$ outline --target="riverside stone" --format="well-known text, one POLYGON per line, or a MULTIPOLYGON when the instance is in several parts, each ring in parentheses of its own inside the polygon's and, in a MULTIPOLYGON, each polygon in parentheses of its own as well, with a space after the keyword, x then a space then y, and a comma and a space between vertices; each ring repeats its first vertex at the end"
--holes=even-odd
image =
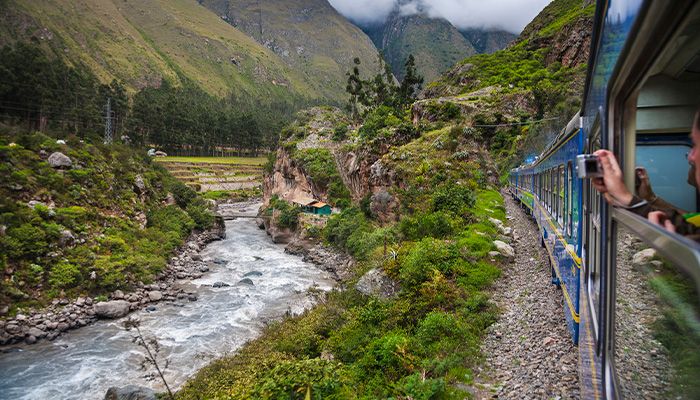
POLYGON ((156 290, 148 292, 148 297, 150 301, 160 301, 163 297, 163 296, 162 292, 156 290))
POLYGON ((110 319, 119 318, 125 316, 130 310, 130 302, 123 300, 113 300, 115 301, 100 302, 95 305, 95 312, 98 318, 103 318, 110 319))
POLYGON ((133 385, 121 387, 122 388, 114 387, 109 388, 105 396, 104 400, 156 400, 155 393, 151 389, 133 385))

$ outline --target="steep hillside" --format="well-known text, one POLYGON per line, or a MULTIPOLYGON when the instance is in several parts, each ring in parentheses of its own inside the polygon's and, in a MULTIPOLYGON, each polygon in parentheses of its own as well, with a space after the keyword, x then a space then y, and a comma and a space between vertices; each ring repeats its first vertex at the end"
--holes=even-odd
POLYGON ((463 29, 459 31, 472 45, 478 54, 489 54, 505 48, 505 47, 519 36, 506 31, 500 30, 468 29, 463 29))
POLYGON ((193 0, 156 1, 136 0, 116 0, 80 1, 54 0, 35 2, 5 0, 0 11, 0 46, 10 44, 17 40, 38 42, 48 51, 74 66, 84 65, 103 82, 108 83, 115 79, 123 83, 132 91, 147 87, 159 86, 163 78, 177 85, 188 79, 211 94, 222 97, 233 92, 265 101, 271 96, 316 98, 323 97, 337 99, 341 90, 328 90, 320 84, 285 64, 279 57, 193 0))
POLYGON ((421 14, 401 15, 398 10, 389 16, 386 22, 379 26, 366 29, 378 47, 382 52, 386 60, 399 80, 403 79, 404 65, 410 53, 414 55, 418 72, 423 76, 426 82, 430 82, 435 79, 457 62, 469 56, 477 53, 473 45, 447 20, 435 18, 430 18, 421 14))
POLYGON ((4 126, 0 136, 0 230, 0 316, 16 311, 18 307, 47 305, 52 299, 104 295, 117 289, 128 290, 137 287, 140 282, 151 282, 165 269, 167 260, 194 228, 207 229, 215 220, 203 199, 160 167, 151 163, 144 154, 126 146, 106 146, 86 143, 74 136, 58 141, 40 133, 18 134, 5 132, 4 126))
POLYGON ((282 61, 300 74, 327 98, 344 102, 345 75, 351 68, 353 59, 359 56, 369 77, 379 72, 378 52, 367 36, 358 28, 344 18, 325 0, 299 0, 268 2, 263 2, 256 0, 203 0, 199 2, 211 9, 223 19, 275 53, 282 61))
POLYGON ((577 110, 580 105, 590 44, 594 5, 582 0, 554 0, 528 25, 512 46, 492 54, 481 54, 470 57, 457 64, 439 79, 428 85, 422 94, 423 100, 414 104, 413 111, 415 121, 423 119, 434 120, 450 109, 468 117, 490 142, 491 150, 499 155, 503 168, 507 168, 523 151, 535 151, 553 137, 577 110))

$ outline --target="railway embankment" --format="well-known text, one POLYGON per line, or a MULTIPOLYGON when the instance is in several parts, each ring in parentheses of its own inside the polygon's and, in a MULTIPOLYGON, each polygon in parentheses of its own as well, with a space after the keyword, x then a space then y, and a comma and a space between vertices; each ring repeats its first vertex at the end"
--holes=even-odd
POLYGON ((579 398, 578 354, 567 329, 562 308, 563 297, 560 289, 550 283, 551 279, 546 251, 540 247, 536 224, 518 206, 509 196, 504 195, 508 223, 513 230, 512 246, 516 252, 514 262, 503 266, 501 277, 495 282, 491 292, 492 299, 501 311, 498 320, 489 329, 481 349, 487 360, 476 378, 480 390, 477 394, 477 398, 520 399, 525 398, 579 398))

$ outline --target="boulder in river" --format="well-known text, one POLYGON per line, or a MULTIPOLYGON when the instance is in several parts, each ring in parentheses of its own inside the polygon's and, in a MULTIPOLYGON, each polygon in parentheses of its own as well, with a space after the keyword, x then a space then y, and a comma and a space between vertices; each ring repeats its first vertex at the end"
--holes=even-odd
POLYGON ((127 315, 130 309, 130 302, 123 300, 115 300, 113 301, 101 302, 97 303, 94 307, 95 313, 98 318, 105 318, 110 319, 119 318, 127 315))
POLYGON ((215 288, 228 287, 230 286, 230 284, 223 282, 216 282, 211 286, 215 288))
POLYGON ((104 400, 156 400, 155 393, 151 389, 132 385, 121 387, 122 388, 113 387, 109 388, 105 396, 104 400))
POLYGON ((259 277, 263 275, 263 273, 258 271, 251 271, 249 272, 244 274, 243 277, 251 277, 251 276, 255 277, 259 277))
POLYGON ((248 278, 244 278, 237 283, 240 285, 246 285, 253 286, 254 284, 252 280, 248 278))

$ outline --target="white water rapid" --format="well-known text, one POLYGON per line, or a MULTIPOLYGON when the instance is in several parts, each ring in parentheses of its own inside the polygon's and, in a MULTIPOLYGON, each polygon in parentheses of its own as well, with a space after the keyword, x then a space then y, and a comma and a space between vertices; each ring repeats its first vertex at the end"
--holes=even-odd
MULTIPOLYGON (((130 315, 140 318, 142 331, 157 338, 162 347, 161 354, 171 362, 165 376, 172 387, 179 387, 190 376, 215 358, 233 352, 260 332, 264 321, 281 317, 288 311, 297 313, 313 304, 305 292, 314 285, 323 290, 330 290, 334 283, 328 274, 294 256, 284 253, 282 247, 271 242, 270 238, 248 218, 226 222, 227 239, 209 244, 200 254, 206 260, 226 260, 225 264, 214 267, 200 279, 191 281, 199 298, 195 303, 184 300, 173 303, 158 303, 154 312, 140 311, 130 315), (253 285, 237 283, 247 274, 253 285), (224 282, 232 286, 216 288, 210 286, 216 282, 224 282)), ((145 377, 150 371, 144 371, 139 367, 143 359, 142 349, 131 342, 132 334, 122 328, 123 320, 101 322, 64 334, 55 341, 4 349, 0 354, 0 398, 5 400, 52 399, 103 399, 108 387, 115 386, 137 385, 150 387, 157 391, 165 391, 159 380, 145 377)))

